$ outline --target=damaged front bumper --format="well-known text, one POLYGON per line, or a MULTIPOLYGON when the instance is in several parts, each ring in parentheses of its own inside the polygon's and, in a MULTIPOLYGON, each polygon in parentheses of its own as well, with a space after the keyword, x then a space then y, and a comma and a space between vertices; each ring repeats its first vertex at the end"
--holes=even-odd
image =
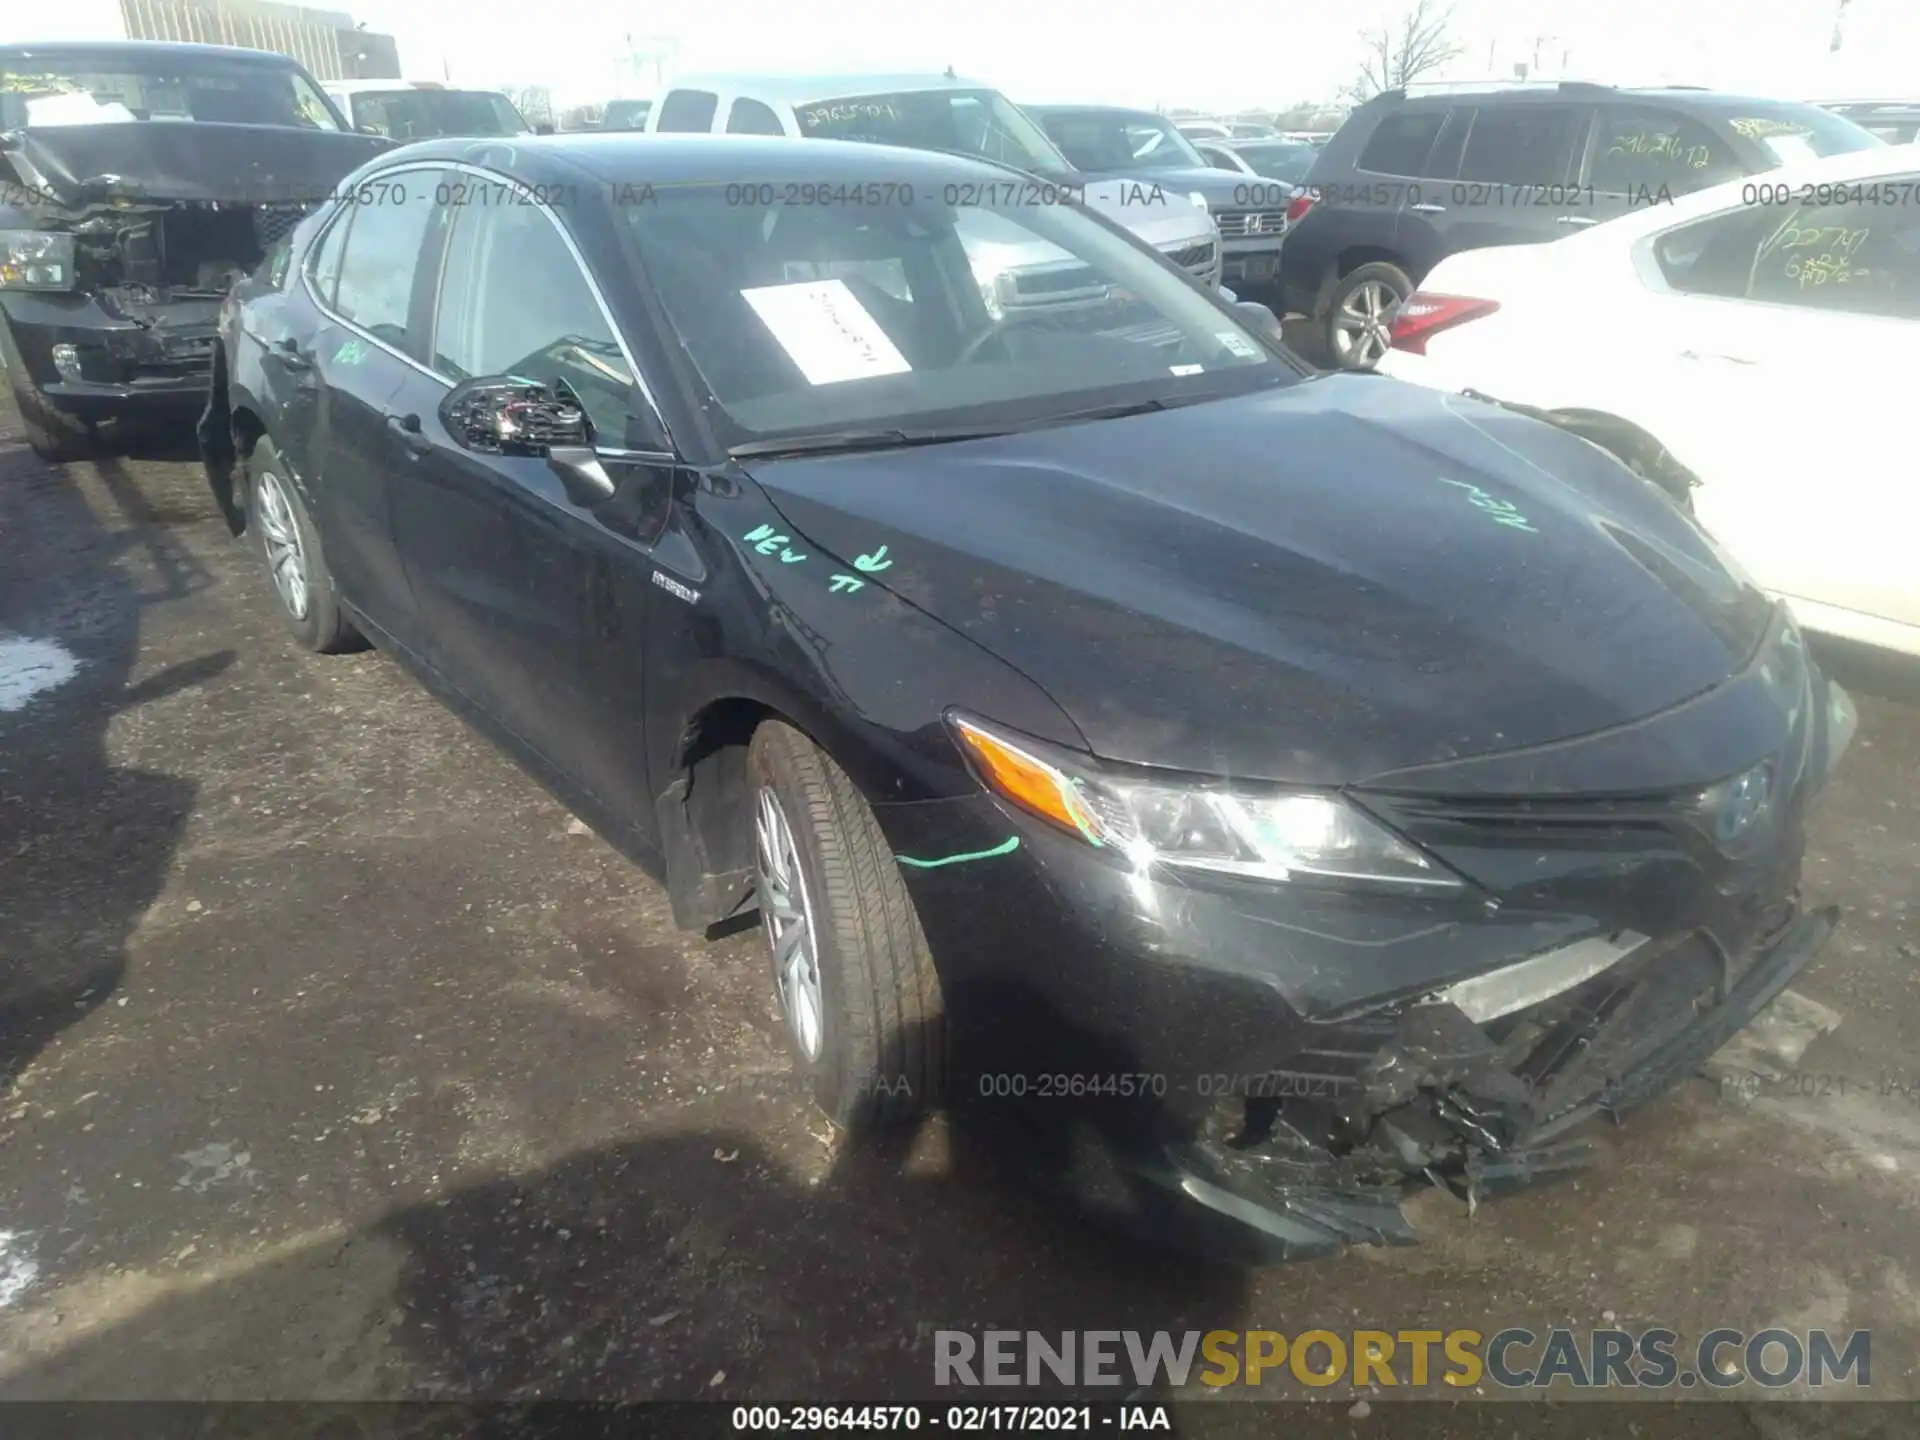
POLYGON ((36 390, 57 409, 87 421, 148 413, 178 414, 204 404, 223 296, 217 294, 141 293, 123 286, 96 293, 46 294, 11 292, 0 295, 0 311, 12 337, 12 347, 36 390))
MULTIPOLYGON (((1593 1148, 1566 1137, 1590 1119, 1617 1120, 1680 1083, 1764 1009, 1818 953, 1837 922, 1837 910, 1796 915, 1729 987, 1686 995, 1688 963, 1665 955, 1621 964, 1495 1029, 1475 1024, 1453 1004, 1419 1006, 1400 1014, 1393 1036, 1372 1058, 1350 1095, 1325 1098, 1292 1093, 1283 1075, 1247 1106, 1262 1133, 1229 1133, 1224 1125, 1166 1152, 1148 1176, 1197 1207, 1259 1236, 1258 1248, 1279 1259, 1320 1257, 1353 1243, 1408 1244, 1416 1237, 1400 1206, 1410 1184, 1443 1185, 1470 1205, 1577 1174, 1599 1158, 1593 1148), (1365 1122, 1364 1135, 1337 1157, 1312 1132, 1339 1114, 1365 1122)), ((1694 978, 1709 979, 1712 967, 1693 964, 1694 978)))
POLYGON ((1579 740, 1383 776, 1351 792, 1356 802, 1469 881, 1468 893, 1438 898, 1299 885, 1206 880, 1133 865, 983 796, 874 807, 896 853, 939 968, 952 1039, 954 1114, 1089 1212, 1145 1239, 1241 1258, 1306 1258, 1352 1243, 1407 1243, 1413 1236, 1399 1203, 1412 1186, 1441 1185, 1471 1203, 1577 1172, 1594 1158, 1573 1133, 1591 1119, 1620 1116, 1673 1087, 1761 1011, 1821 949, 1837 918, 1799 903, 1806 804, 1825 783, 1855 729, 1853 704, 1810 663, 1785 611, 1779 612, 1742 675, 1661 715, 1579 740))

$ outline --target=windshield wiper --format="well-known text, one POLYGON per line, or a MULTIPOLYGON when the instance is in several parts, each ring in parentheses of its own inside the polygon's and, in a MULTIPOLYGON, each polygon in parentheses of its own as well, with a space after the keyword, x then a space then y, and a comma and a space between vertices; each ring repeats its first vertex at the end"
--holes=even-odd
POLYGON ((806 434, 744 443, 730 447, 728 453, 734 459, 769 458, 793 455, 835 453, 906 448, 1001 436, 1012 433, 1016 427, 996 425, 912 431, 896 429, 849 430, 806 434))

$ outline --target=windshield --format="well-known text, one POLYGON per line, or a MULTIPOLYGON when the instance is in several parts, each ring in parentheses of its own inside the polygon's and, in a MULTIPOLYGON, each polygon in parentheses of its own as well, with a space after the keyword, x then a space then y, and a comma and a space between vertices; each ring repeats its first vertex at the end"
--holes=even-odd
POLYGON ((1035 172, 1067 172, 1067 163, 1039 126, 995 90, 944 89, 888 93, 840 98, 797 107, 798 120, 804 137, 868 142, 975 155, 1035 172))
POLYGON ((201 56, 152 60, 36 49, 0 54, 0 130, 86 124, 142 122, 208 122, 337 130, 341 128, 321 92, 303 73, 287 64, 201 56))
POLYGON ((509 100, 498 92, 409 89, 355 93, 351 98, 354 124, 400 142, 444 136, 489 136, 527 134, 530 128, 509 100))
POLYGON ((1044 113, 1046 132, 1073 166, 1092 173, 1182 168, 1211 168, 1206 160, 1170 121, 1145 113, 1083 111, 1059 111, 1044 113))
POLYGON ((806 206, 742 203, 756 188, 732 183, 673 187, 653 204, 622 208, 653 286, 714 403, 709 410, 728 444, 855 428, 1040 424, 1073 410, 1118 403, 1183 403, 1282 384, 1297 378, 1231 312, 1175 269, 1074 207, 1017 203, 973 206, 975 185, 822 184, 821 190, 863 192, 863 201, 806 206))
POLYGON ((1234 147, 1236 153, 1263 177, 1297 185, 1304 182, 1318 154, 1317 148, 1304 142, 1271 141, 1267 142, 1243 142, 1234 147))
POLYGON ((1761 145, 1778 166, 1883 146, 1885 141, 1848 119, 1808 104, 1745 105, 1726 124, 1736 133, 1761 145))

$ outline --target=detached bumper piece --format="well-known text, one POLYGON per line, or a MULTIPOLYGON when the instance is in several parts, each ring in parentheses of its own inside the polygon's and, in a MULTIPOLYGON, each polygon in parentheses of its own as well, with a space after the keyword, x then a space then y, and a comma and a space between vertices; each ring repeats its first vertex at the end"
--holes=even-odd
POLYGON ((1830 909, 1785 917, 1737 974, 1703 936, 1639 950, 1602 973, 1524 1011, 1477 1024, 1452 1002, 1431 1001, 1330 1026, 1322 1042, 1300 1057, 1301 1068, 1253 1079, 1242 1096, 1219 1107, 1196 1138, 1169 1150, 1153 1180, 1218 1219, 1250 1230, 1267 1259, 1329 1256, 1348 1244, 1411 1244, 1416 1237, 1399 1204, 1412 1185, 1443 1186, 1474 1208, 1480 1202, 1576 1175, 1597 1161, 1595 1149, 1567 1137, 1596 1116, 1616 1120, 1679 1084, 1764 1009, 1825 944, 1839 916, 1830 909))

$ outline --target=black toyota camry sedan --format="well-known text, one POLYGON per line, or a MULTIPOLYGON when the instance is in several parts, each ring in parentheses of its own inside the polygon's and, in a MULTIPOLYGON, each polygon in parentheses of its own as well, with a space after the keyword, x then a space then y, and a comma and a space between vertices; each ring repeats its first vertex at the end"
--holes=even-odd
POLYGON ((796 1062, 835 1121, 863 1130, 938 1104, 1008 1137, 1093 1207, 1167 1235, 1189 1221, 1282 1257, 1411 1238, 1398 1201, 1415 1182, 1484 1197, 1586 1164, 1576 1130, 1665 1090, 1762 1009, 1820 948, 1836 917, 1799 902, 1804 811, 1853 731, 1852 706, 1813 666, 1794 624, 1666 493, 1553 424, 1371 375, 1316 375, 1276 344, 1267 325, 1032 177, 973 159, 834 142, 604 135, 407 146, 366 165, 227 302, 202 436, 209 479, 234 529, 254 541, 292 634, 320 653, 368 641, 391 653, 665 885, 681 926, 724 929, 757 913, 796 1062))

